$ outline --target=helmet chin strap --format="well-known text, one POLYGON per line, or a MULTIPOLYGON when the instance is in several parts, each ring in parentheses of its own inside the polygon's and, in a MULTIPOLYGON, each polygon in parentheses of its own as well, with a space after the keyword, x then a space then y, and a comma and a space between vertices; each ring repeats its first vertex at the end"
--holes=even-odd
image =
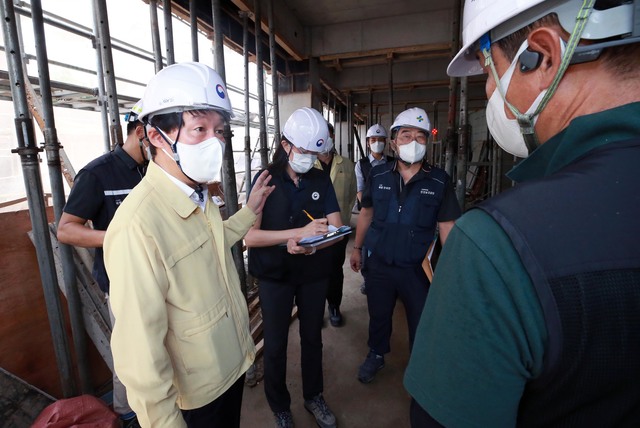
POLYGON ((514 115, 519 125, 526 145, 529 153, 531 153, 540 145, 537 137, 535 133, 534 118, 539 115, 555 92, 570 63, 572 57, 594 5, 595 0, 583 0, 583 4, 576 18, 576 23, 568 42, 558 70, 551 84, 547 90, 537 108, 531 114, 524 114, 507 101, 505 90, 503 89, 491 55, 491 41, 488 33, 483 36, 480 41, 482 53, 485 59, 485 67, 488 66, 496 83, 496 89, 499 90, 505 104, 514 115))
POLYGON ((178 132, 175 141, 171 141, 171 139, 166 135, 164 131, 157 126, 153 126, 159 133, 164 140, 169 144, 172 150, 173 155, 173 159, 176 163, 183 175, 189 179, 196 186, 192 186, 197 190, 202 188, 201 184, 186 174, 181 165, 179 155, 177 151, 177 144, 183 122, 182 113, 180 113, 180 117, 178 127, 178 132))

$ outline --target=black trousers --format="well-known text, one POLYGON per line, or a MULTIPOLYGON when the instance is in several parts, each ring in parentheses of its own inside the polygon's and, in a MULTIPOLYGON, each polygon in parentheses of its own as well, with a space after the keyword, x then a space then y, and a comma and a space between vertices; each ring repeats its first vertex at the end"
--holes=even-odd
POLYGON ((329 280, 329 285, 327 293, 327 301, 329 305, 339 307, 342 301, 344 274, 343 268, 346 256, 346 248, 349 241, 347 235, 340 241, 329 248, 332 252, 331 273, 329 280))
POLYGON ((262 279, 259 282, 259 294, 263 320, 264 338, 264 385, 266 398, 273 413, 290 410, 291 399, 286 383, 288 333, 294 300, 298 310, 298 315, 301 352, 301 364, 303 391, 303 398, 307 401, 323 391, 322 346, 322 336, 321 332, 324 314, 324 308, 328 284, 328 278, 311 282, 297 282, 293 280, 284 282, 262 279))
POLYGON ((189 428, 239 428, 240 424, 240 417, 245 376, 243 374, 232 386, 219 397, 210 403, 200 408, 189 410, 182 410, 183 417, 189 428))
POLYGON ((420 265, 409 267, 400 267, 387 264, 372 254, 367 261, 366 272, 367 299, 369 315, 369 335, 368 344, 370 348, 380 355, 390 352, 390 339, 392 331, 392 319, 397 297, 404 303, 409 333, 410 350, 412 347, 416 331, 427 296, 430 283, 420 265))

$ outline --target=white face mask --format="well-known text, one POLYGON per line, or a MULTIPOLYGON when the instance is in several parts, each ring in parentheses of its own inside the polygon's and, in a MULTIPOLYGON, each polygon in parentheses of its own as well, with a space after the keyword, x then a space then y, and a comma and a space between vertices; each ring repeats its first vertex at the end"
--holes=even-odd
POLYGON ((376 141, 378 142, 374 142, 370 143, 370 148, 373 153, 382 153, 384 149, 385 145, 385 143, 380 141, 376 141))
POLYGON ((182 171, 187 177, 196 182, 202 184, 209 183, 215 181, 220 181, 220 173, 223 157, 223 144, 217 137, 213 137, 196 144, 191 145, 178 142, 175 143, 177 153, 172 156, 163 149, 162 150, 176 161, 182 171))
POLYGON ((293 152, 293 159, 289 160, 289 164, 294 172, 299 174, 303 174, 307 172, 312 168, 316 161, 317 157, 316 155, 309 154, 305 154, 293 152))
POLYGON ((400 159, 408 163, 412 164, 421 161, 424 157, 426 153, 426 145, 418 143, 415 139, 410 143, 402 145, 398 145, 399 155, 400 159))
MULTIPOLYGON (((529 154, 520 126, 517 120, 508 118, 505 111, 505 103, 499 89, 496 87, 488 102, 486 113, 487 124, 490 132, 500 147, 507 152, 513 155, 523 158, 527 157, 529 154)), ((503 90, 502 92, 506 95, 511 80, 520 55, 529 46, 526 40, 516 54, 509 67, 500 79, 500 84, 503 90)), ((541 102, 547 91, 545 88, 536 98, 528 109, 524 114, 533 114, 541 102)), ((533 121, 534 126, 537 121, 538 116, 534 116, 533 121)))

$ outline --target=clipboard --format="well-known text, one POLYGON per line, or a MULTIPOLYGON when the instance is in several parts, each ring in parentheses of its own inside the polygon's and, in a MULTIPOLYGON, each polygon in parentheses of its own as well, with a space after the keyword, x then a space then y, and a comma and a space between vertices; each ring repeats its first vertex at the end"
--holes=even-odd
POLYGON ((298 242, 298 245, 304 247, 316 247, 325 243, 335 240, 351 233, 355 230, 349 226, 342 226, 339 228, 329 225, 329 232, 323 235, 319 235, 311 237, 304 238, 298 242))

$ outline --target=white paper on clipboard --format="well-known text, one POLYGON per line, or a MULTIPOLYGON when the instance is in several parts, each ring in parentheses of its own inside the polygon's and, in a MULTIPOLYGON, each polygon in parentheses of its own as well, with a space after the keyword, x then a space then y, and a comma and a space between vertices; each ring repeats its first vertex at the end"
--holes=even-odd
POLYGON ((343 236, 353 232, 353 228, 349 226, 342 226, 339 228, 334 227, 336 226, 329 225, 327 234, 322 235, 318 235, 311 237, 304 238, 298 242, 298 246, 309 247, 314 247, 338 239, 343 236))

